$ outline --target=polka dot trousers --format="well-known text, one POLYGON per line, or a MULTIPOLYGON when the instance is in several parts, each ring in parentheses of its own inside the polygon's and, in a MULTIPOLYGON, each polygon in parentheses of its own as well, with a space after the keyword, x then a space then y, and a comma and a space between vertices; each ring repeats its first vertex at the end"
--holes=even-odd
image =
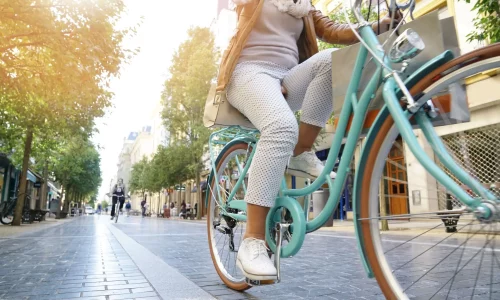
POLYGON ((245 198, 246 202, 260 206, 273 207, 287 163, 292 154, 298 138, 298 124, 293 112, 302 109, 301 122, 316 126, 323 127, 333 111, 332 94, 331 57, 332 48, 317 54, 290 70, 270 62, 256 61, 242 62, 237 65, 233 74, 227 90, 228 100, 232 105, 244 114, 261 133, 261 137, 258 143, 255 155, 252 162, 247 191, 245 198), (282 84, 287 91, 286 100, 281 91, 282 84))

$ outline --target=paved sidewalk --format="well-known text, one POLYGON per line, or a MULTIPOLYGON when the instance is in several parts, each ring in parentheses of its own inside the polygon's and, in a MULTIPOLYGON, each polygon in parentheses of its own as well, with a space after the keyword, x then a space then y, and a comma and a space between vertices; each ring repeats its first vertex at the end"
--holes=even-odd
POLYGON ((105 218, 91 217, 79 217, 72 222, 34 232, 28 233, 8 239, 0 244, 0 299, 117 299, 162 299, 147 279, 108 228, 109 220, 105 218))
POLYGON ((66 223, 71 222, 79 217, 74 217, 70 218, 70 217, 63 219, 56 219, 52 216, 53 217, 46 217, 46 220, 39 222, 35 222, 31 224, 23 224, 20 226, 16 226, 4 225, 0 223, 0 242, 5 239, 12 238, 25 233, 32 233, 41 230, 45 230, 54 226, 57 226, 66 223))

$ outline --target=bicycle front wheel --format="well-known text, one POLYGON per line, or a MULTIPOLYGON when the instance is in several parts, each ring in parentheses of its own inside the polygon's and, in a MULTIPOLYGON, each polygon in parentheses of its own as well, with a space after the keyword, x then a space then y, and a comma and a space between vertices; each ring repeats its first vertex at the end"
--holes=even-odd
MULTIPOLYGON (((496 247, 496 236, 499 232, 498 220, 484 222, 478 219, 471 213, 427 172, 406 147, 390 114, 381 127, 370 147, 371 151, 366 160, 361 189, 359 222, 366 256, 381 289, 386 299, 435 299, 482 298, 497 299, 500 292, 500 262, 496 247)), ((500 124, 467 130, 455 127, 454 133, 449 125, 439 128, 438 132, 457 163, 485 185, 498 182, 500 177, 499 151, 500 147, 498 136, 493 137, 500 132, 500 124)), ((495 57, 480 58, 474 63, 445 70, 435 80, 416 84, 425 87, 425 94, 446 97, 446 90, 451 83, 464 84, 464 80, 471 75, 500 67, 500 53, 495 57)), ((416 129, 415 134, 429 156, 434 156, 421 131, 416 129)), ((436 160, 437 164, 467 191, 471 190, 436 160)))
POLYGON ((243 200, 245 195, 247 178, 245 178, 240 186, 236 186, 241 171, 247 161, 247 154, 250 153, 248 143, 242 141, 236 142, 226 148, 220 153, 215 163, 216 167, 211 176, 207 189, 208 205, 207 224, 209 248, 213 263, 219 276, 226 285, 233 290, 242 291, 251 287, 245 282, 245 277, 236 265, 237 253, 245 231, 245 222, 229 217, 225 212, 236 214, 245 214, 245 212, 236 209, 232 209, 227 206, 227 198, 234 190, 234 196, 232 200, 243 200))
POLYGON ((118 200, 116 205, 115 208, 115 223, 117 223, 120 213, 119 206, 120 208, 120 201, 118 200))

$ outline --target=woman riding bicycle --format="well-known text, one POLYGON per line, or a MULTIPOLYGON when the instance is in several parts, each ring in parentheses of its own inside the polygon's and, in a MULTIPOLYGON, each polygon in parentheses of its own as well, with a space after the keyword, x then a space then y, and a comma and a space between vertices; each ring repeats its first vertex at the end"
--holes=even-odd
POLYGON ((111 221, 112 220, 114 219, 117 201, 119 201, 120 205, 119 208, 119 212, 121 212, 122 211, 125 199, 125 187, 123 183, 123 179, 119 178, 117 184, 115 184, 111 192, 112 196, 111 221))
MULTIPOLYGON (((317 38, 329 43, 342 44, 352 44, 358 41, 348 25, 336 23, 314 8, 308 0, 234 0, 238 17, 237 31, 223 57, 218 78, 218 90, 226 89, 228 101, 248 118, 259 131, 261 135, 251 167, 246 197, 247 207, 247 224, 244 239, 238 251, 237 264, 248 279, 257 280, 276 279, 277 271, 268 255, 265 241, 265 219, 270 207, 272 208, 285 168, 289 174, 304 177, 315 178, 323 171, 323 166, 312 150, 313 143, 332 112, 331 49, 318 52, 317 38), (298 125, 293 112, 302 109, 300 125, 298 125)), ((375 32, 385 31, 390 23, 389 17, 371 25, 375 32)), ((333 171, 330 176, 335 177, 333 171)))

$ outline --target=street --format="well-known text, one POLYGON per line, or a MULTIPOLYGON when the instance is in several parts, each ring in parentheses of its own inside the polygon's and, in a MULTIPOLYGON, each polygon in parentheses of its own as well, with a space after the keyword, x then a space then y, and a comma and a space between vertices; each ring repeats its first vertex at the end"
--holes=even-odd
MULTIPOLYGON (((214 270, 208 248, 205 222, 133 217, 127 218, 122 216, 117 224, 110 222, 108 215, 79 217, 61 225, 0 240, 0 299, 197 299, 384 299, 374 279, 368 279, 362 268, 353 233, 343 232, 320 231, 307 235, 303 248, 295 257, 282 260, 282 283, 252 288, 240 294, 225 287, 214 270)), ((428 243, 420 241, 411 247, 431 246, 438 237, 428 237, 428 243)), ((399 242, 405 237, 395 235, 390 238, 399 242)), ((393 255, 401 255, 395 250, 393 255)), ((461 296, 471 297, 469 293, 461 296)), ((459 299, 452 294, 450 298, 459 299)), ((450 241, 450 247, 456 241, 450 241)))

